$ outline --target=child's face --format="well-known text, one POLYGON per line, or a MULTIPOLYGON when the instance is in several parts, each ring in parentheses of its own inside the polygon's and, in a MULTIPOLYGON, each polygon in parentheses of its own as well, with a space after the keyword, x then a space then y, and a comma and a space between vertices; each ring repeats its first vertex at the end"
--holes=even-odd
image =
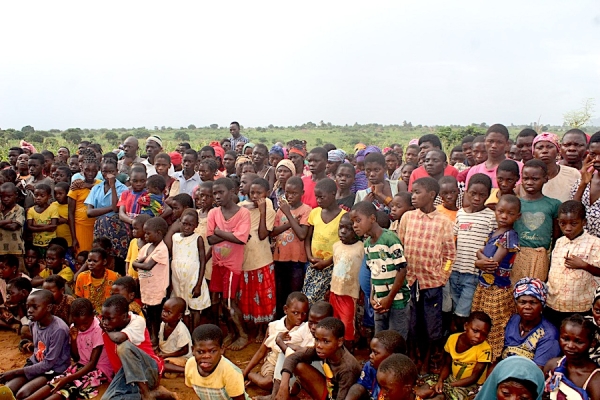
POLYGON ((451 154, 450 164, 454 166, 455 164, 459 163, 463 163, 465 159, 464 153, 456 151, 451 154))
POLYGON ((55 186, 54 195, 54 196, 56 200, 59 204, 66 204, 68 200, 67 197, 67 192, 64 188, 56 187, 55 186))
POLYGON ((87 262, 88 268, 92 275, 96 277, 104 274, 107 263, 107 260, 103 258, 101 254, 96 252, 89 252, 87 262))
POLYGON ((411 162, 409 163, 417 164, 418 160, 418 155, 419 151, 417 149, 413 148, 407 148, 405 155, 405 158, 406 162, 411 162))
POLYGON ((447 164, 440 153, 436 151, 431 151, 426 153, 423 165, 427 173, 431 176, 437 176, 443 173, 445 168, 447 164))
POLYGON ((472 346, 476 346, 484 342, 487 338, 489 334, 490 330, 490 325, 484 322, 477 319, 472 320, 474 321, 469 322, 464 325, 466 335, 469 342, 472 346))
POLYGON ((0 262, 0 277, 6 281, 7 282, 16 275, 17 271, 17 267, 15 266, 9 266, 8 263, 4 262, 0 262))
POLYGON ((143 224, 138 220, 134 219, 132 225, 132 233, 134 238, 142 238, 144 237, 144 233, 143 224))
POLYGON ((26 298, 27 298, 28 294, 26 290, 20 290, 16 287, 13 285, 9 284, 7 288, 7 292, 6 303, 12 305, 14 305, 25 302, 26 298))
POLYGON ((419 184, 413 184, 412 190, 411 195, 412 193, 411 199, 413 206, 418 209, 425 207, 433 203, 435 196, 435 192, 427 192, 426 188, 419 184))
POLYGON ((15 191, 11 189, 4 189, 0 190, 0 199, 5 208, 11 208, 15 205, 16 201, 17 195, 15 191))
POLYGON ((390 214, 391 218, 395 221, 400 219, 406 211, 413 209, 412 204, 408 204, 403 198, 395 195, 390 204, 390 214))
POLYGON ((78 157, 70 157, 69 160, 68 166, 72 173, 76 173, 80 172, 79 162, 78 157))
POLYGON ((247 163, 242 165, 241 172, 242 176, 244 174, 251 173, 255 173, 257 172, 253 164, 249 163, 247 163))
POLYGON ((265 199, 267 196, 267 192, 263 186, 258 184, 252 184, 250 187, 250 191, 249 196, 251 201, 257 206, 257 202, 261 199, 265 199))
POLYGON ((42 173, 43 165, 39 160, 35 159, 32 159, 28 160, 28 166, 30 175, 35 176, 33 177, 38 176, 42 173))
POLYGON ((202 187, 196 192, 196 203, 200 205, 200 208, 205 210, 208 209, 212 208, 212 207, 214 200, 212 191, 210 188, 202 187))
MULTIPOLYGON (((164 236, 163 232, 160 231, 148 226, 147 222, 144 226, 145 237, 145 241, 148 243, 157 244, 161 241, 162 241, 164 236)), ((88 263, 89 261, 89 256, 88 258, 88 263)))
POLYGON ((164 303, 163 308, 161 314, 161 321, 166 323, 168 325, 173 325, 177 323, 182 317, 182 311, 176 302, 170 299, 164 303))
POLYGON ((72 323, 79 332, 84 332, 88 330, 91 326, 94 320, 94 315, 85 315, 83 316, 79 315, 77 316, 71 316, 72 323))
POLYGON ((589 350, 592 344, 584 327, 580 325, 568 323, 560 327, 559 343, 562 351, 568 359, 572 359, 585 358, 589 357, 589 350))
POLYGON ((592 308, 592 314, 594 318, 595 322, 597 326, 600 326, 600 300, 595 301, 592 308))
POLYGON ((217 207, 221 206, 225 206, 229 204, 232 200, 233 192, 223 185, 213 185, 213 196, 215 203, 217 207))
POLYGON ((51 173, 51 177, 52 176, 55 183, 61 182, 70 183, 69 180, 69 179, 64 171, 60 169, 56 169, 55 171, 51 173))
POLYGON ((314 191, 316 199, 318 206, 324 209, 332 205, 335 201, 335 192, 327 192, 321 189, 315 187, 314 191))
POLYGON ((299 326, 307 320, 308 313, 309 309, 309 302, 302 302, 295 299, 288 305, 284 305, 283 310, 286 316, 288 321, 294 326, 299 326))
POLYGON ((28 318, 32 321, 40 321, 50 313, 49 308, 50 308, 50 304, 43 300, 41 296, 34 295, 27 296, 26 304, 27 314, 28 318))
POLYGON ((406 399, 410 398, 412 389, 412 384, 402 384, 402 382, 398 382, 395 376, 391 372, 385 371, 387 372, 377 371, 377 380, 379 384, 380 388, 380 393, 383 399, 387 400, 406 399))
POLYGON ((30 249, 25 252, 24 259, 24 263, 27 268, 31 268, 32 267, 39 262, 39 256, 36 250, 32 249, 30 249))
POLYGON ((308 164, 309 169, 312 174, 317 175, 322 174, 326 169, 327 163, 327 159, 320 154, 310 153, 307 158, 308 164))
POLYGON ((157 174, 164 176, 168 174, 168 171, 171 165, 167 160, 161 157, 162 158, 157 158, 154 160, 154 164, 157 174))
POLYGON ((357 236, 362 237, 367 236, 371 230, 373 225, 376 224, 376 219, 375 215, 368 216, 361 213, 355 210, 350 211, 350 218, 352 222, 353 229, 357 236))
POLYGON ((142 191, 145 187, 147 178, 146 179, 146 174, 142 172, 133 172, 130 176, 130 181, 131 187, 134 192, 138 192, 142 191))
POLYGON ((128 313, 129 312, 121 313, 114 307, 107 307, 109 308, 103 306, 101 316, 101 324, 103 328, 106 332, 110 332, 119 331, 129 324, 130 319, 128 313))
POLYGON ((301 201, 302 196, 304 193, 304 191, 300 189, 297 185, 288 183, 285 187, 285 195, 286 199, 290 205, 295 206, 302 202, 301 201))
POLYGON ((77 266, 80 267, 84 264, 86 263, 87 259, 86 257, 79 255, 76 260, 77 266))
POLYGON ((219 345, 217 341, 211 340, 201 341, 194 343, 192 349, 193 355, 197 364, 199 374, 205 377, 210 375, 215 369, 224 353, 223 347, 219 345))
POLYGON ((348 244, 348 245, 356 243, 358 240, 357 236, 353 228, 353 222, 350 217, 348 212, 341 217, 338 230, 338 234, 340 241, 344 244, 348 244))
POLYGON ((370 343, 370 352, 369 359, 372 365, 375 369, 379 368, 380 363, 392 354, 388 349, 383 346, 377 338, 373 338, 370 343))
POLYGON ((274 167, 276 167, 278 163, 282 160, 282 157, 278 154, 269 154, 269 164, 274 167))
POLYGON ((445 183, 440 186, 440 192, 439 194, 442 199, 443 205, 447 208, 452 208, 456 207, 456 203, 458 198, 459 192, 457 185, 449 183, 445 183))
POLYGON ((355 180, 355 176, 349 168, 345 168, 342 166, 340 166, 336 174, 336 182, 339 188, 343 191, 349 189, 353 185, 355 180))
POLYGON ((98 171, 98 165, 95 163, 87 163, 83 164, 83 174, 85 178, 85 180, 89 182, 93 182, 95 179, 97 175, 98 171))
POLYGON ((503 134, 496 132, 491 132, 486 135, 485 140, 485 145, 487 153, 489 158, 495 159, 505 154, 505 148, 509 143, 503 134))
POLYGON ((290 169, 283 165, 282 165, 277 168, 276 173, 276 178, 280 185, 280 187, 285 187, 285 184, 290 177, 292 177, 292 173, 290 169))
POLYGON ((194 167, 197 161, 197 159, 191 154, 186 154, 183 156, 182 163, 184 172, 188 173, 189 174, 193 174, 194 172, 194 167))
POLYGON ((499 384, 497 390, 497 400, 512 400, 516 399, 521 400, 532 400, 537 397, 527 389, 524 385, 519 382, 512 380, 508 380, 510 381, 505 381, 499 384))
POLYGON ((213 171, 209 168, 207 164, 203 163, 201 163, 198 168, 198 173, 202 181, 207 181, 214 180, 214 171, 213 171))
POLYGON ((177 201, 173 201, 171 208, 172 208, 172 215, 174 219, 179 219, 185 209, 184 206, 177 201))
POLYGON ((101 168, 101 173, 103 177, 103 178, 107 183, 108 179, 108 175, 116 175, 117 172, 115 164, 111 163, 104 163, 101 168))
POLYGON ((162 194, 161 190, 156 186, 154 185, 147 185, 147 190, 149 193, 157 195, 162 194))
POLYGON ((510 171, 498 170, 496 175, 496 179, 499 190, 502 194, 513 194, 515 186, 518 180, 518 176, 511 172, 510 171))
POLYGON ((44 190, 42 189, 35 189, 34 192, 34 204, 38 206, 46 206, 48 203, 50 195, 44 190))
POLYGON ((387 154, 385 157, 386 167, 388 171, 395 171, 398 167, 398 157, 394 154, 387 154))
POLYGON ((499 201, 496 206, 495 211, 496 220, 499 228, 505 228, 511 229, 515 222, 519 219, 521 215, 518 206, 515 204, 507 201, 503 201, 501 197, 499 201))
POLYGON ((561 213, 558 217, 558 223, 561 230, 564 235, 570 240, 572 240, 579 236, 583 232, 585 225, 586 221, 579 216, 574 213, 561 213))
POLYGON ((239 191, 241 195, 247 196, 249 195, 252 178, 252 176, 244 173, 241 178, 240 181, 240 186, 239 191))
POLYGON ((111 296, 118 295, 120 295, 126 298, 129 303, 133 301, 135 297, 135 293, 132 293, 127 290, 124 286, 120 285, 112 285, 111 290, 111 296))
POLYGON ((385 174, 385 170, 384 166, 378 163, 374 162, 366 162, 365 165, 365 173, 370 185, 375 185, 380 183, 384 181, 385 174))
POLYGON ((235 157, 229 154, 225 154, 223 161, 223 164, 227 171, 233 171, 235 168, 235 157))
POLYGON ((315 350, 319 358, 323 359, 327 359, 333 356, 337 350, 343 346, 344 342, 344 337, 336 338, 331 330, 326 329, 317 326, 315 334, 315 350))
POLYGON ((485 143, 483 142, 476 142, 478 143, 473 143, 473 157, 476 165, 484 162, 487 160, 488 154, 485 147, 485 143))
POLYGON ((185 236, 189 236, 193 234, 198 225, 198 220, 190 215, 187 215, 182 218, 181 219, 181 233, 185 236))
POLYGON ((312 335, 315 337, 317 324, 323 319, 327 317, 327 315, 321 315, 316 313, 312 311, 309 311, 308 320, 308 325, 312 335))
POLYGON ((65 290, 64 288, 60 289, 57 287, 55 283, 48 282, 44 282, 43 285, 43 289, 48 290, 52 292, 55 304, 59 304, 62 299, 64 295, 65 290))
POLYGON ((28 169, 28 165, 29 155, 25 153, 18 155, 17 163, 17 167, 21 170, 26 169, 28 169))
POLYGON ((484 208, 484 203, 489 197, 489 192, 488 188, 484 185, 480 183, 471 184, 467 191, 467 195, 469 196, 471 207, 476 210, 480 210, 484 208))
POLYGON ((547 176, 541 168, 533 167, 524 167, 522 174, 522 184, 523 188, 527 193, 531 195, 536 194, 541 192, 543 186, 548 180, 547 176))
POLYGON ((56 272, 61 270, 62 268, 62 260, 57 252, 53 250, 49 250, 46 254, 46 266, 56 272))
POLYGON ((413 169, 414 171, 414 166, 412 165, 406 165, 402 168, 401 173, 401 179, 408 185, 413 169))

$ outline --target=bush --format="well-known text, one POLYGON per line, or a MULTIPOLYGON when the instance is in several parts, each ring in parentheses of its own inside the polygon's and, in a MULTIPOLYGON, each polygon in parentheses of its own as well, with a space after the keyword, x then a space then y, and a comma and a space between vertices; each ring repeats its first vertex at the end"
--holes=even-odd
POLYGON ((27 141, 34 143, 40 143, 40 144, 44 142, 44 138, 41 134, 37 133, 30 133, 26 138, 27 141))
POLYGON ((189 141, 190 139, 190 138, 189 134, 183 131, 177 131, 174 136, 175 140, 184 141, 189 141))

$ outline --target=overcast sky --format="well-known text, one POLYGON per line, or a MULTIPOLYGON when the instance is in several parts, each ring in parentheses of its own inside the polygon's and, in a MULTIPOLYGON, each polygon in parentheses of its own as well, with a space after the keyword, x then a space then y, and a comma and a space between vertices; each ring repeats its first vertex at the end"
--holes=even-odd
POLYGON ((414 124, 527 123, 540 119, 542 123, 561 124, 564 112, 579 108, 586 98, 596 98, 596 118, 600 109, 600 0, 486 1, 411 1, 334 2, 196 1, 101 1, 18 1, 1 3, 2 29, 0 75, 0 128, 20 128, 27 124, 39 129, 138 127, 226 124, 235 119, 245 126, 292 125, 323 120, 336 124, 371 123, 393 124, 408 120, 414 124))

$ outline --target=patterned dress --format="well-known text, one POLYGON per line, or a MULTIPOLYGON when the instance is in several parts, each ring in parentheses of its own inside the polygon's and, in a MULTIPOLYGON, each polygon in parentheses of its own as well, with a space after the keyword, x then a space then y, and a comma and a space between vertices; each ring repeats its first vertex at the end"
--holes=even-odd
POLYGON ((200 266, 197 242, 200 236, 197 232, 187 237, 179 233, 173 234, 173 257, 171 265, 172 271, 172 297, 180 297, 187 301, 188 309, 200 311, 210 306, 210 299, 208 287, 205 280, 202 281, 201 294, 198 298, 192 298, 192 292, 197 283, 200 266))

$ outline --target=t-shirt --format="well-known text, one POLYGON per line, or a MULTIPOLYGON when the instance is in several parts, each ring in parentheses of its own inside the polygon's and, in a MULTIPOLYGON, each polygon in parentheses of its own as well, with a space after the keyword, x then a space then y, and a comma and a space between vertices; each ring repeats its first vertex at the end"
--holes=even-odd
POLYGON ((321 207, 316 207, 309 213, 308 224, 314 226, 311 244, 311 250, 313 257, 325 260, 333 256, 333 244, 339 241, 338 231, 339 225, 342 215, 347 213, 342 209, 335 218, 328 223, 324 222, 321 217, 322 209, 321 207))
POLYGON ((331 292, 341 296, 345 295, 358 299, 360 287, 358 277, 361 265, 364 258, 364 246, 362 242, 358 240, 355 244, 348 245, 339 241, 333 244, 333 267, 330 288, 331 292))
MULTIPOLYGON (((290 341, 286 341, 287 344, 298 344, 296 343, 291 343, 294 339, 294 333, 298 332, 301 326, 295 326, 289 330, 287 329, 286 324, 287 316, 285 316, 280 319, 273 321, 268 324, 267 337, 264 341, 263 344, 270 349, 270 351, 265 358, 265 362, 272 364, 273 366, 277 364, 277 359, 282 350, 276 343, 276 340, 279 333, 286 332, 290 333, 290 341)), ((298 340, 297 336, 294 340, 298 340)))
POLYGON ((139 192, 135 192, 130 189, 125 191, 121 193, 120 198, 117 204, 118 207, 125 206, 125 213, 131 218, 133 218, 141 213, 142 207, 138 200, 148 192, 145 189, 139 192))
MULTIPOLYGON (((73 281, 74 275, 73 271, 67 264, 63 264, 63 268, 57 274, 65 279, 67 283, 69 283, 73 281)), ((54 274, 54 272, 49 268, 44 268, 40 273, 40 277, 45 279, 54 274)))
MULTIPOLYGON (((42 179, 36 180, 33 176, 29 175, 23 182, 24 186, 30 185, 36 186, 39 184, 44 184, 49 185, 52 191, 51 196, 53 198, 54 182, 50 177, 43 177, 42 179)), ((34 195, 33 190, 26 190, 24 204, 25 209, 29 209, 30 207, 34 206, 34 195)))
POLYGON ((245 391, 244 378, 241 370, 229 360, 221 355, 221 359, 216 367, 210 375, 206 377, 200 375, 196 361, 194 357, 189 358, 185 367, 185 385, 192 388, 200 399, 213 400, 227 400, 242 395, 249 400, 250 398, 245 391))
POLYGON ((369 399, 379 399, 380 388, 377 379, 377 371, 372 365, 371 361, 367 361, 364 365, 357 383, 362 386, 368 391, 369 395, 369 399))
POLYGON ((335 200, 340 208, 341 209, 350 212, 353 205, 354 205, 356 196, 355 194, 351 194, 351 195, 341 198, 335 200))
MULTIPOLYGON (((407 264, 402 245, 398 237, 391 231, 384 229, 376 243, 372 244, 370 237, 365 240, 364 245, 364 249, 366 256, 366 263, 371 272, 371 283, 375 292, 376 298, 382 298, 388 295, 393 285, 398 271, 402 268, 406 268, 407 264)), ((401 288, 396 295, 392 304, 393 309, 404 309, 410 299, 410 291, 406 278, 401 288)))
POLYGON ((45 327, 40 327, 39 322, 30 322, 29 326, 32 332, 34 349, 33 354, 29 359, 34 365, 23 367, 25 377, 30 381, 34 378, 51 371, 57 374, 63 373, 70 364, 71 357, 70 352, 70 347, 69 328, 63 320, 53 316, 51 323, 45 327))
MULTIPOLYGON (((409 179, 408 189, 409 193, 412 189, 412 185, 415 180, 425 177, 429 177, 429 175, 423 166, 421 166, 413 170, 409 179)), ((444 176, 449 176, 458 177, 458 170, 451 165, 447 165, 444 170, 444 176)))
POLYGON ((302 180, 304 185, 304 193, 301 199, 302 203, 306 204, 314 209, 318 206, 315 195, 314 191, 317 182, 312 179, 312 176, 302 176, 302 180))
MULTIPOLYGON (((260 223, 260 211, 251 201, 240 203, 240 206, 248 209, 250 213, 251 221, 250 235, 244 249, 243 271, 253 271, 264 267, 273 263, 273 256, 270 248, 269 235, 262 240, 260 240, 258 231, 260 223)), ((266 228, 269 232, 273 230, 276 212, 274 210, 270 199, 265 199, 266 203, 266 228)))
POLYGON ((568 166, 561 165, 559 172, 556 176, 545 183, 542 189, 542 193, 546 196, 560 201, 561 203, 570 200, 570 192, 569 190, 581 176, 580 172, 576 169, 568 166))
POLYGON ((543 247, 548 249, 552 241, 553 227, 553 220, 557 218, 558 214, 558 208, 561 203, 561 201, 544 196, 542 198, 532 201, 521 198, 521 218, 514 223, 514 230, 518 233, 521 247, 538 248, 543 247))
POLYGON ((441 204, 440 204, 436 206, 436 209, 443 215, 447 216, 453 223, 456 221, 456 217, 458 212, 458 210, 450 210, 445 207, 441 204))
POLYGON ((127 276, 130 276, 137 280, 138 278, 138 272, 134 269, 132 264, 137 258, 139 253, 138 240, 137 238, 133 238, 130 242, 128 249, 127 255, 125 261, 127 263, 129 263, 128 269, 126 272, 127 276))
MULTIPOLYGON (((89 329, 83 332, 78 332, 76 341, 80 359, 79 363, 86 366, 90 361, 91 354, 94 349, 99 346, 104 346, 104 342, 102 336, 103 331, 97 318, 93 318, 92 324, 89 329)), ((96 369, 100 370, 110 381, 114 375, 114 372, 105 348, 103 348, 97 364, 96 369)))
POLYGON ((475 275, 479 275, 479 269, 475 267, 476 255, 477 250, 481 249, 487 241, 489 234, 497 228, 495 212, 485 207, 482 211, 470 213, 463 209, 458 210, 453 230, 453 234, 457 237, 456 246, 456 258, 453 267, 453 272, 467 273, 475 275))
MULTIPOLYGON (((29 208, 27 212, 27 220, 33 220, 36 224, 45 225, 50 225, 52 219, 58 219, 58 210, 55 204, 53 203, 42 212, 38 213, 34 207, 29 208)), ((33 233, 33 238, 32 245, 40 247, 47 247, 52 239, 56 237, 56 231, 52 231, 50 232, 37 232, 33 233)))
POLYGON ((516 313, 510 319, 505 329, 505 338, 504 349, 502 355, 502 359, 512 356, 522 356, 528 358, 541 367, 545 366, 549 360, 559 355, 561 351, 558 341, 559 334, 556 328, 550 322, 543 318, 540 324, 529 332, 525 337, 521 337, 519 326, 520 322, 520 316, 516 313))
POLYGON ((187 345, 188 352, 182 357, 187 358, 193 357, 191 349, 192 341, 190 333, 185 324, 180 320, 175 328, 165 341, 164 336, 165 322, 161 322, 158 336, 159 342, 159 347, 162 352, 167 354, 174 353, 187 345))
MULTIPOLYGON (((470 377, 477 363, 491 363, 492 353, 489 343, 485 341, 475 346, 473 346, 464 352, 460 353, 456 351, 457 342, 459 338, 463 333, 457 333, 450 335, 443 349, 452 357, 452 375, 458 380, 470 377)), ((486 372, 485 369, 477 382, 479 385, 483 384, 486 378, 486 372)))
MULTIPOLYGON (((85 180, 85 176, 81 173, 77 173, 73 175, 71 179, 71 183, 75 182, 77 180, 85 180)), ((105 180, 104 179, 100 170, 96 175, 95 180, 101 181, 105 180)))
MULTIPOLYGON (((70 228, 68 223, 60 224, 60 222, 57 226, 55 233, 56 233, 56 237, 64 238, 66 240, 69 247, 72 245, 72 238, 70 228)), ((61 218, 68 219, 68 204, 59 204, 56 200, 52 205, 55 205, 58 211, 58 217, 61 218)))
MULTIPOLYGON (((307 260, 306 253, 304 245, 304 241, 300 241, 291 227, 289 229, 283 232, 276 237, 276 242, 273 257, 274 261, 279 261, 286 262, 290 261, 297 262, 306 262, 307 260)), ((298 208, 290 210, 292 216, 298 220, 300 225, 308 225, 308 218, 312 208, 305 204, 301 204, 298 208)), ((276 214, 274 224, 276 227, 286 224, 288 220, 287 216, 279 209, 276 214)))
POLYGON ((169 251, 164 241, 161 241, 150 254, 146 254, 152 244, 148 243, 139 250, 138 259, 143 262, 149 257, 156 262, 155 266, 150 270, 138 270, 141 298, 144 305, 159 305, 166 296, 166 290, 169 285, 169 251))
POLYGON ((480 271, 479 283, 486 288, 493 285, 503 288, 511 286, 510 273, 519 248, 519 241, 518 234, 513 230, 509 230, 499 235, 493 236, 492 232, 482 251, 483 255, 491 259, 500 247, 508 249, 508 254, 500 262, 493 274, 480 271))
POLYGON ((13 231, 1 228, 0 229, 0 255, 10 254, 21 255, 24 253, 24 244, 22 236, 23 231, 23 227, 25 224, 25 209, 16 203, 11 210, 5 211, 0 211, 0 220, 9 220, 20 225, 19 229, 13 231))
MULTIPOLYGON (((470 167, 468 170, 466 181, 466 187, 468 187, 469 180, 474 174, 478 173, 482 173, 490 177, 492 184, 492 188, 498 188, 496 176, 498 165, 491 169, 486 168, 486 162, 483 163, 470 167)), ((515 161, 519 167, 520 176, 523 166, 522 162, 515 161)), ((517 184, 521 183, 520 178, 517 184)))
MULTIPOLYGON (((251 225, 251 218, 249 210, 242 207, 227 221, 221 212, 221 206, 210 210, 207 217, 207 238, 213 235, 216 227, 227 232, 231 232, 237 239, 244 243, 248 242, 251 225)), ((238 273, 242 273, 242 266, 244 258, 244 244, 239 244, 227 241, 223 241, 212 246, 212 253, 213 265, 227 268, 232 271, 238 273)))

